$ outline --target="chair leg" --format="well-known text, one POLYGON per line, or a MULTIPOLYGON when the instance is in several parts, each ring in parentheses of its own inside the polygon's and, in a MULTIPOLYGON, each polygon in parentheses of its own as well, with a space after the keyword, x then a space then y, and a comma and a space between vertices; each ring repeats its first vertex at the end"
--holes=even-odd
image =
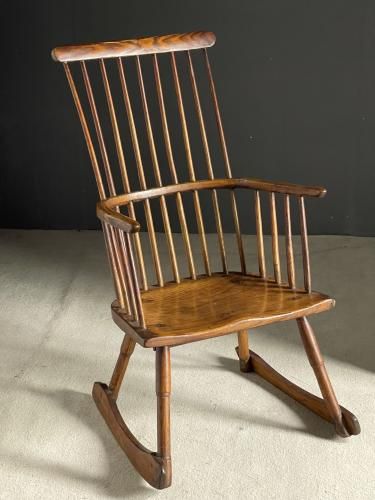
POLYGON ((337 434, 343 437, 347 437, 350 435, 344 425, 342 412, 338 402, 328 375, 319 346, 312 328, 306 317, 302 317, 297 319, 299 329, 302 340, 307 356, 315 374, 322 395, 327 407, 328 412, 334 424, 335 428, 337 434))
POLYGON ((239 357, 240 365, 240 370, 243 372, 247 372, 252 371, 251 366, 249 362, 250 356, 249 345, 248 334, 247 330, 242 330, 238 332, 238 345, 237 352, 239 357))
POLYGON ((129 335, 125 335, 117 362, 115 366, 109 386, 109 389, 112 393, 112 397, 117 401, 119 391, 131 356, 134 350, 136 342, 129 335))
POLYGON ((103 383, 95 382, 93 388, 93 398, 108 427, 134 467, 145 480, 155 488, 162 489, 171 485, 170 429, 170 353, 168 347, 156 348, 156 378, 157 408, 157 424, 158 446, 157 452, 153 452, 143 446, 132 433, 122 418, 116 403, 119 390, 129 362, 130 357, 134 349, 135 343, 131 337, 126 335, 122 344, 120 352, 109 386, 103 383))
POLYGON ((169 347, 161 347, 156 349, 156 383, 157 405, 157 455, 164 462, 163 488, 168 487, 171 483, 172 476, 171 457, 170 421, 170 404, 171 382, 170 353, 169 347))
POLYGON ((336 433, 343 437, 347 437, 351 435, 356 435, 360 433, 360 426, 357 417, 345 408, 339 405, 336 398, 326 370, 323 361, 316 338, 310 325, 305 317, 297 320, 301 335, 307 355, 313 368, 322 393, 323 399, 312 394, 293 383, 275 370, 253 351, 249 350, 246 356, 246 347, 248 340, 243 331, 239 332, 238 336, 239 340, 239 345, 236 350, 240 360, 241 371, 246 372, 253 372, 322 418, 332 423, 335 427, 336 433))

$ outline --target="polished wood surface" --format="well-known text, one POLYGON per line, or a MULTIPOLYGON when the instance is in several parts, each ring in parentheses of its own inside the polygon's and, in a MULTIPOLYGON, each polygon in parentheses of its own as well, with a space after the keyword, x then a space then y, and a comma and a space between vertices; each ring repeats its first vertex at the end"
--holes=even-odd
MULTIPOLYGON (((245 276, 239 273, 217 274, 210 277, 202 276, 195 280, 186 279, 179 284, 167 284, 162 288, 155 288, 142 293, 143 309, 147 328, 139 333, 141 337, 136 340, 147 348, 163 345, 176 345, 217 336, 248 328, 296 318, 328 310, 334 306, 334 301, 327 296, 316 292, 307 295, 304 290, 291 290, 287 285, 279 286, 273 281, 268 281, 252 276, 245 276)), ((113 308, 115 320, 120 326, 127 316, 122 314, 121 309, 115 304, 113 308)))
POLYGON ((322 198, 326 193, 325 188, 258 179, 233 177, 220 106, 207 49, 216 42, 212 32, 193 32, 184 34, 61 47, 52 50, 52 57, 62 63, 83 132, 98 190, 97 214, 101 221, 116 297, 112 305, 112 318, 125 335, 109 386, 96 381, 93 388, 93 396, 98 408, 112 433, 139 474, 155 488, 167 488, 172 481, 170 417, 171 372, 170 347, 237 332, 241 372, 253 371, 321 417, 334 424, 337 434, 346 437, 361 432, 355 415, 338 404, 313 331, 306 317, 333 308, 334 300, 312 289, 305 198, 322 198), (150 451, 135 438, 121 416, 116 401, 136 343, 155 350, 157 417, 157 451, 150 451), (291 319, 297 320, 303 344, 322 394, 322 399, 303 390, 275 371, 249 348, 248 328, 291 319), (207 244, 206 227, 208 214, 203 208, 204 191, 208 191, 217 233, 218 258, 212 258, 207 244), (169 256, 168 269, 163 266, 154 221, 161 219, 169 256), (227 252, 222 220, 232 221, 237 245, 237 254, 227 252), (251 219, 255 221, 256 231, 255 259, 245 250, 242 232, 248 232, 251 219), (186 162, 177 153, 179 147, 175 131, 170 132, 171 112, 176 114, 186 162), (172 217, 178 222, 184 250, 178 253, 172 229, 172 217), (201 102, 202 73, 196 63, 199 57, 203 58, 201 65, 211 113, 201 102), (238 208, 239 190, 246 190, 249 198, 245 216, 238 208), (224 170, 224 178, 214 178, 218 156, 212 151, 216 143, 224 170), (190 229, 197 228, 201 251, 193 252, 190 229), (145 215, 145 230, 148 241, 140 237, 141 226, 136 218, 145 215), (185 206, 189 197, 193 200, 191 220, 187 220, 185 206), (143 68, 148 61, 152 74, 146 83, 143 68), (210 118, 216 123, 216 142, 211 135, 215 128, 205 126, 210 118), (229 191, 228 207, 223 206, 223 190, 229 191), (284 231, 285 255, 280 251, 279 242, 284 231), (299 251, 302 256, 302 267, 294 260, 299 251), (146 245, 150 248, 151 263, 147 262, 146 245), (160 163, 166 158, 168 173, 160 163), (200 145, 192 144, 195 137, 200 137, 200 145), (162 57, 169 65, 158 64, 162 57), (205 275, 199 275, 202 262, 205 275), (292 231, 297 225, 299 238, 292 231), (265 237, 270 228, 271 238, 265 237))
POLYGON ((211 32, 206 32, 202 31, 162 36, 156 36, 138 39, 133 39, 89 44, 73 45, 58 47, 52 50, 52 57, 55 61, 66 62, 119 57, 135 56, 176 51, 183 51, 204 48, 213 46, 216 40, 215 35, 211 32))

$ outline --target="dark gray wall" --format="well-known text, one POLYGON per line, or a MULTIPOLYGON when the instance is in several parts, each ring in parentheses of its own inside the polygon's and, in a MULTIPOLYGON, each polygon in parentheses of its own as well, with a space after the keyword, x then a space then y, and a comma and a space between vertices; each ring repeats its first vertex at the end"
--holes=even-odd
POLYGON ((50 60, 50 49, 60 44, 107 40, 204 29, 216 32, 218 42, 211 53, 234 172, 236 176, 249 176, 325 185, 329 192, 327 199, 311 202, 310 213, 310 232, 365 235, 375 235, 374 165, 375 109, 375 4, 370 0, 319 0, 308 2, 299 0, 165 1, 104 1, 92 0, 66 1, 40 0, 36 2, 14 0, 2 6, 1 107, 0 182, 1 226, 29 228, 97 228, 94 210, 97 194, 81 133, 62 68, 50 60))

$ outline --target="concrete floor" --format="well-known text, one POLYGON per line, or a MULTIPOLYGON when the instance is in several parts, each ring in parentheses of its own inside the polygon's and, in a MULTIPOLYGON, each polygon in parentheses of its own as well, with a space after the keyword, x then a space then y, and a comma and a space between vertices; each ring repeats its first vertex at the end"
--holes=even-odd
MULTIPOLYGON (((174 349, 172 353, 172 434, 174 478, 172 487, 161 492, 151 489, 134 471, 105 426, 90 396, 93 380, 108 381, 123 336, 111 319, 109 306, 113 295, 101 234, 96 232, 13 231, 3 230, 0 234, 0 321, 1 331, 0 454, 0 499, 61 499, 148 498, 195 499, 340 499, 375 499, 375 489, 374 375, 375 367, 375 238, 311 237, 311 251, 314 288, 329 293, 337 299, 336 310, 312 318, 335 390, 341 403, 357 415, 362 426, 362 434, 345 440, 334 436, 331 426, 252 375, 240 375, 234 349, 237 339, 231 335, 174 349)), ((155 411, 153 351, 137 348, 131 361, 120 400, 126 420, 137 436, 150 448, 155 448, 155 411)), ((316 384, 300 343, 295 323, 285 323, 251 331, 251 344, 256 352, 297 383, 316 392, 316 384)), ((248 237, 246 244, 250 247, 254 238, 248 237)))

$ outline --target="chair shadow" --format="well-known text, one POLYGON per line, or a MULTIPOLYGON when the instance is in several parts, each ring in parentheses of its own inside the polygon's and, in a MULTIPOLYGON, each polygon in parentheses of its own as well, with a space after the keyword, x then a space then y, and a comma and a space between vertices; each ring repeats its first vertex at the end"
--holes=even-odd
POLYGON ((276 427, 286 430, 292 430, 296 432, 302 432, 314 436, 318 438, 327 440, 338 439, 332 425, 310 411, 288 396, 254 373, 244 373, 240 371, 238 360, 219 356, 218 359, 220 366, 226 370, 234 373, 256 385, 266 392, 270 394, 295 412, 304 425, 304 428, 284 426, 280 425, 276 427))
POLYGON ((53 480, 60 477, 66 480, 73 480, 84 483, 94 488, 104 498, 134 498, 148 496, 158 492, 148 486, 134 469, 108 429, 96 407, 90 394, 71 390, 47 391, 27 387, 27 391, 39 397, 46 397, 61 408, 64 412, 68 412, 73 417, 83 422, 102 442, 107 463, 106 468, 100 476, 80 471, 78 467, 65 465, 57 462, 53 463, 50 459, 33 458, 5 452, 3 456, 14 462, 35 469, 40 473, 47 475, 53 480))

